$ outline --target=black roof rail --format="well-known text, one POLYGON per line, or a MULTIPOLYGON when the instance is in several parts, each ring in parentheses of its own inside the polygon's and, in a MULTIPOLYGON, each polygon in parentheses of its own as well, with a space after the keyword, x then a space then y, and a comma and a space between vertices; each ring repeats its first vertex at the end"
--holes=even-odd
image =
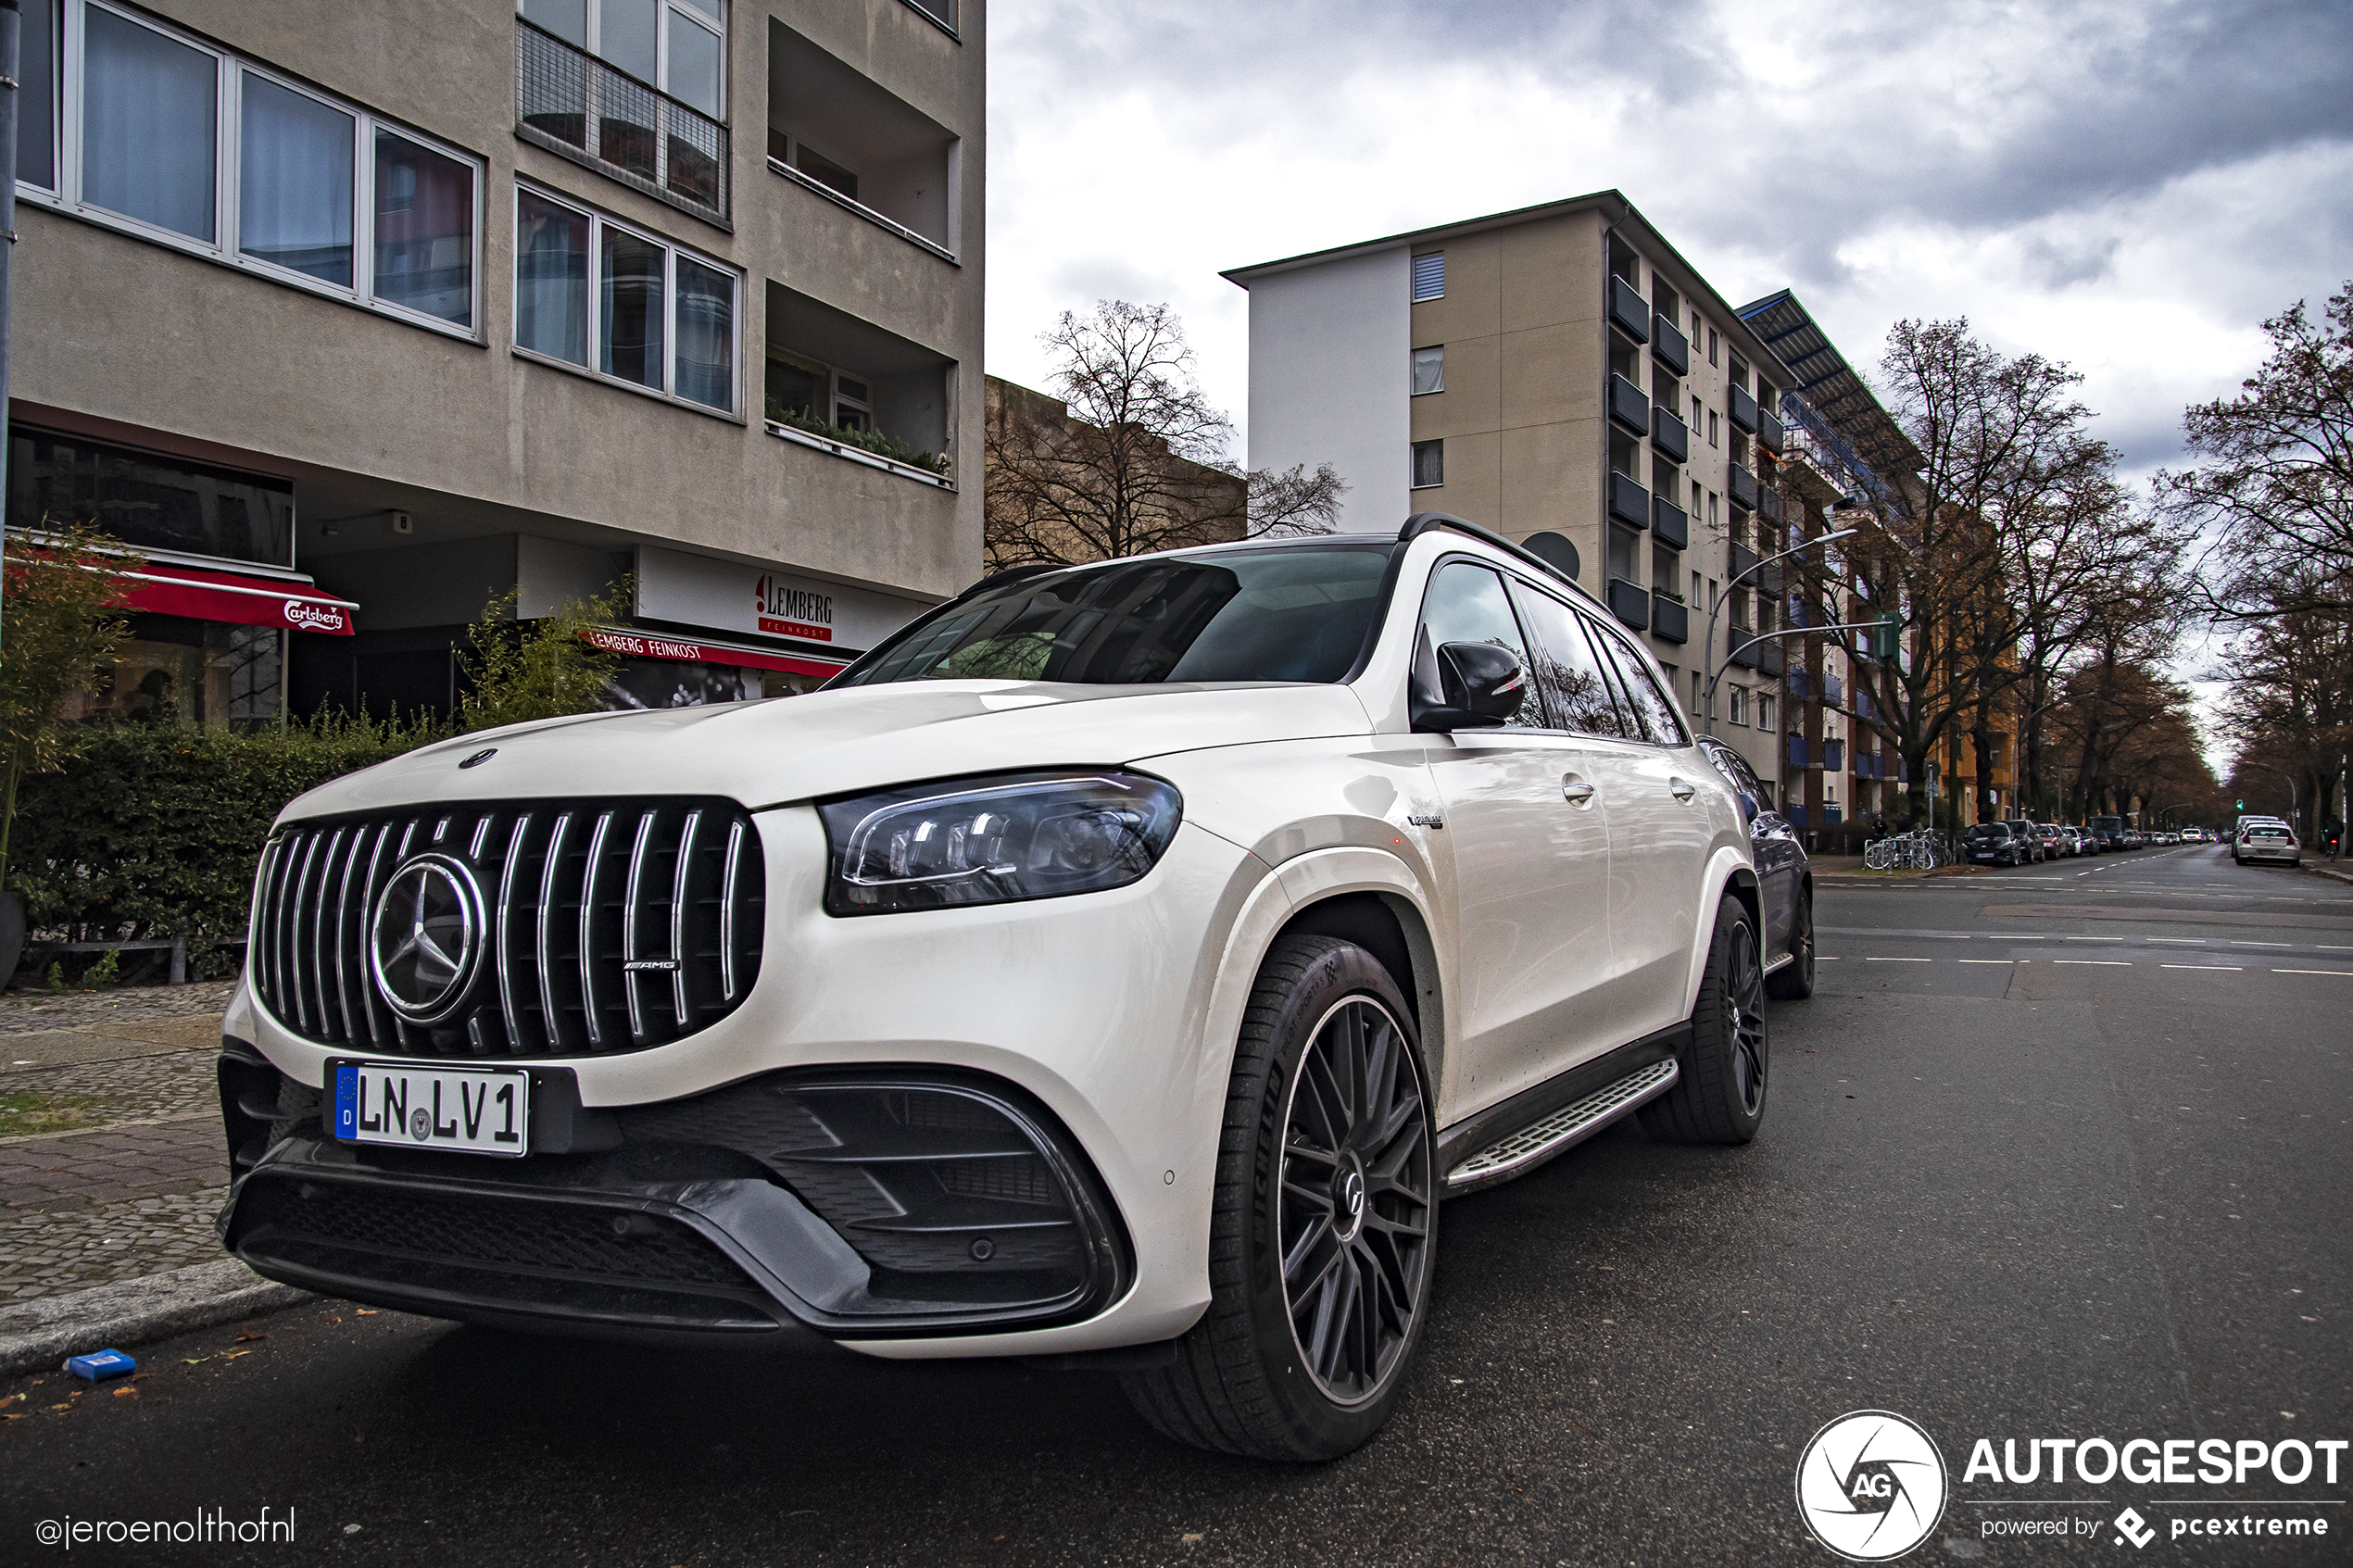
POLYGON ((1399 543, 1407 543, 1428 533, 1443 530, 1460 533, 1500 549, 1552 579, 1565 584, 1598 605, 1599 601, 1592 592, 1540 555, 1493 532, 1453 514, 1435 511, 1420 511, 1411 515, 1398 534, 1399 543))

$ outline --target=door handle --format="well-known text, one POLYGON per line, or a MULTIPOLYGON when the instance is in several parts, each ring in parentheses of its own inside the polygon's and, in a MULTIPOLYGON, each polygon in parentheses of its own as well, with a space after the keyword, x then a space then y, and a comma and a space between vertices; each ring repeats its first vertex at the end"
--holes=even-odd
POLYGON ((1671 777, 1669 783, 1670 793, 1680 801, 1688 803, 1695 795, 1695 785, 1679 777, 1671 777))
POLYGON ((1562 782, 1563 797, 1569 803, 1581 808, 1589 807, 1595 794, 1595 786, 1585 781, 1578 774, 1572 772, 1564 775, 1562 782))

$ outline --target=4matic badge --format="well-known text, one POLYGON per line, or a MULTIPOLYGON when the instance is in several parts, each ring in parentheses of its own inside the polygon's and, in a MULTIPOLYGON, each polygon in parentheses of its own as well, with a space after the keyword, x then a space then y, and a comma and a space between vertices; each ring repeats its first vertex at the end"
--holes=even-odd
POLYGON ((1934 1530, 1948 1499, 1948 1477, 1941 1454, 1925 1431, 1906 1418, 1884 1411, 1859 1411, 1837 1418, 1817 1432, 1800 1457, 1796 1479, 1797 1503, 1815 1537, 1834 1553, 1850 1561, 1874 1562, 1897 1558, 1916 1547, 1934 1530))

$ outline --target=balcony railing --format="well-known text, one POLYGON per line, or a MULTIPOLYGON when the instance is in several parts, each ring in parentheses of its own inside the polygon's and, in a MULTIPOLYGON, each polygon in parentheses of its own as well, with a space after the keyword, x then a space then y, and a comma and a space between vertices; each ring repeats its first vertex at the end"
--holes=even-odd
POLYGON ((1685 422, 1662 404, 1653 408, 1653 443, 1656 450, 1674 463, 1681 464, 1687 461, 1689 450, 1689 432, 1685 422))
POLYGON ((593 168, 616 181, 702 217, 725 224, 730 211, 730 134, 727 127, 547 31, 517 19, 517 136, 593 168))
POLYGON ((1760 488, 1757 508, 1764 518, 1772 522, 1779 523, 1783 520, 1783 495, 1777 486, 1768 486, 1760 488))
POLYGON ((1734 625, 1727 629, 1728 657, 1730 664, 1754 670, 1757 666, 1760 645, 1755 642, 1752 631, 1745 626, 1734 625))
POLYGON ((1823 700, 1826 704, 1835 707, 1843 705, 1844 697, 1843 679, 1835 674, 1825 674, 1822 679, 1823 700))
POLYGON ((1650 404, 1645 395, 1624 376, 1612 372, 1609 383, 1608 409, 1611 419, 1638 438, 1650 433, 1650 404))
POLYGON ((1652 327, 1651 353, 1679 377, 1688 374, 1689 366, 1689 344, 1683 332, 1667 321, 1664 315, 1654 314, 1652 327))
POLYGON ((1648 342, 1654 314, 1639 292, 1623 279, 1613 274, 1610 278, 1608 309, 1611 322, 1637 343, 1648 342))
POLYGON ((1609 513, 1612 518, 1638 530, 1648 526, 1651 520, 1651 497, 1643 486, 1628 475, 1613 471, 1609 477, 1609 513))
POLYGON ((1778 678, 1782 674, 1785 667, 1785 656, 1783 646, 1779 640, 1760 640, 1752 645, 1750 650, 1755 655, 1755 668, 1765 676, 1778 678))
POLYGON ((1650 596, 1637 585, 1622 579, 1611 578, 1607 584, 1607 603, 1612 613, 1625 624, 1638 631, 1648 629, 1650 622, 1650 596))
POLYGON ((1734 579, 1738 579, 1759 564, 1759 556, 1744 545, 1735 540, 1728 545, 1730 574, 1734 579))
POLYGON ((1843 771, 1843 739, 1831 738, 1822 742, 1823 764, 1825 771, 1835 772, 1843 771))
POLYGON ((1654 594, 1651 597, 1651 631, 1662 640, 1684 645, 1689 639, 1689 608, 1679 600, 1654 594))
POLYGON ((1781 421, 1768 409, 1760 409, 1756 435, 1759 445, 1769 454, 1779 458, 1783 452, 1785 445, 1784 428, 1781 421))
POLYGON ((1786 737, 1789 768, 1805 769, 1808 767, 1806 740, 1803 735, 1792 734, 1786 737))
POLYGON ((1755 398, 1742 387, 1734 386, 1729 392, 1728 417, 1738 429, 1753 434, 1757 431, 1759 410, 1755 398))
POLYGON ((1662 495, 1655 497, 1653 503, 1653 527, 1656 542, 1679 552, 1688 547, 1689 538, 1688 517, 1684 509, 1662 495))
POLYGON ((1755 474, 1738 464, 1730 464, 1728 496, 1733 505, 1749 511, 1756 510, 1759 499, 1758 484, 1755 474))

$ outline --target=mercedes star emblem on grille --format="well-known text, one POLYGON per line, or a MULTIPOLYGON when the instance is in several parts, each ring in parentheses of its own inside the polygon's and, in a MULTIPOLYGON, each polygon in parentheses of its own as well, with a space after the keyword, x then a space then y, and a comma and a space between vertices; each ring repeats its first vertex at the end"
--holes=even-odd
POLYGON ((370 935, 369 958, 376 988, 393 1010, 409 1022, 429 1026, 449 1018, 467 999, 479 963, 485 927, 484 897, 472 873, 462 862, 439 853, 424 853, 411 858, 396 872, 378 900, 370 935))

